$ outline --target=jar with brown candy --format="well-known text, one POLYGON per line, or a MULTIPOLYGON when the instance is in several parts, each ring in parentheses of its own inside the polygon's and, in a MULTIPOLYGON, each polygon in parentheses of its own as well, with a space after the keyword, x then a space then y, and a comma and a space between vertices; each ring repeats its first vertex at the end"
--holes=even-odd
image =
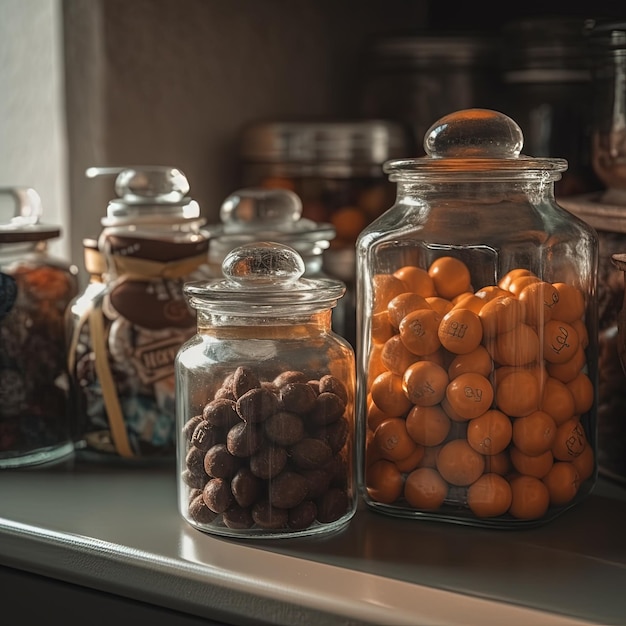
POLYGON ((590 226, 555 203, 554 184, 568 164, 563 160, 522 155, 523 136, 519 126, 505 114, 485 109, 460 110, 436 121, 424 137, 425 157, 389 162, 383 167, 397 187, 396 205, 362 232, 357 244, 358 302, 360 321, 357 410, 362 461, 361 493, 369 508, 391 515, 495 527, 521 527, 543 524, 582 500, 592 489, 597 475, 596 440, 598 333, 596 289, 598 261, 598 236, 590 226))
POLYGON ((356 510, 354 428, 355 374, 354 353, 349 343, 331 330, 331 311, 346 289, 342 282, 327 278, 304 278, 304 261, 293 248, 276 242, 256 242, 235 248, 224 257, 222 278, 185 284, 185 293, 198 316, 197 334, 182 346, 176 359, 179 511, 184 519, 196 528, 207 533, 242 538, 276 538, 318 534, 338 530, 347 525, 356 510))
POLYGON ((208 238, 197 202, 187 196, 190 184, 179 169, 157 166, 130 168, 110 168, 88 170, 88 175, 116 174, 116 199, 110 200, 97 243, 85 240, 85 264, 91 278, 86 288, 72 303, 68 313, 68 365, 71 377, 77 455, 86 459, 136 462, 161 460, 174 462, 176 449, 174 360, 179 347, 196 332, 195 312, 188 306, 183 293, 183 282, 208 276, 208 238))
POLYGON ((64 321, 67 306, 78 291, 77 268, 48 252, 49 242, 61 235, 60 228, 42 223, 40 219, 43 214, 40 196, 33 188, 0 188, 0 468, 22 467, 55 461, 71 456, 74 450, 71 434, 68 404, 68 381, 65 358, 64 321))

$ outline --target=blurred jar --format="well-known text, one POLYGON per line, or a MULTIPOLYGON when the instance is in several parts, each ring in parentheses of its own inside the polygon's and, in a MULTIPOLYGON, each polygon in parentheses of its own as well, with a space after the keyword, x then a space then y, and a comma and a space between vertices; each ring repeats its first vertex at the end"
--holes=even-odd
MULTIPOLYGON (((210 236, 209 255, 209 264, 212 277, 222 277, 222 261, 232 249, 256 241, 272 241, 288 245, 297 251, 305 263, 305 277, 310 278, 327 277, 325 273, 324 258, 336 233, 332 224, 315 222, 302 216, 302 202, 297 194, 285 188, 250 187, 237 190, 226 198, 220 208, 220 224, 209 224, 206 229, 210 236)), ((349 291, 337 304, 332 313, 332 329, 355 346, 355 326, 356 320, 354 291, 349 291)))
POLYGON ((363 61, 362 93, 359 103, 362 116, 393 120, 407 129, 411 142, 408 154, 399 156, 415 156, 423 154, 422 140, 432 121, 454 111, 475 107, 498 108, 500 90, 499 85, 498 40, 483 33, 435 33, 429 32, 408 36, 384 36, 376 38, 365 48, 363 61))
POLYGON ((606 189, 604 196, 607 203, 626 207, 626 21, 592 21, 588 21, 588 36, 593 82, 593 109, 592 132, 593 139, 591 153, 594 170, 606 189))
POLYGON ((585 19, 560 17, 548 17, 526 18, 506 23, 502 29, 502 75, 504 103, 502 110, 515 119, 522 129, 527 153, 539 157, 557 157, 568 160, 568 169, 555 184, 555 193, 558 198, 592 191, 601 187, 591 164, 591 115, 592 81, 585 31, 585 19))
POLYGON ((597 235, 592 228, 560 206, 554 199, 554 183, 568 165, 563 159, 536 158, 522 155, 523 135, 518 125, 502 113, 479 108, 452 113, 434 122, 424 139, 426 157, 388 162, 384 169, 398 186, 395 206, 365 229, 357 241, 359 334, 357 411, 363 466, 362 496, 369 507, 390 515, 499 527, 520 527, 547 522, 588 496, 596 480, 597 343, 597 235))
POLYGON ((86 459, 143 461, 174 460, 176 447, 174 358, 179 348, 196 330, 195 316, 183 296, 183 282, 208 276, 208 236, 202 229, 204 223, 197 202, 187 196, 189 185, 183 173, 174 168, 154 166, 127 168, 91 168, 87 176, 116 175, 115 187, 118 197, 109 202, 106 217, 101 220, 103 227, 95 248, 93 241, 85 240, 85 264, 91 278, 86 288, 72 303, 68 312, 68 361, 72 387, 72 398, 78 453, 86 459))
POLYGON ((350 521, 356 510, 354 427, 355 374, 354 353, 348 343, 330 330, 331 310, 346 288, 335 278, 305 278, 303 260, 293 248, 276 242, 252 242, 229 251, 223 261, 223 277, 185 284, 185 293, 198 318, 197 334, 182 346, 176 359, 176 379, 178 430, 178 490, 180 515, 193 526, 207 533, 242 538, 275 538, 319 534, 341 529, 350 521))
POLYGON ((49 254, 47 249, 49 241, 60 236, 60 228, 40 222, 43 212, 39 195, 33 188, 0 188, 0 468, 20 467, 54 461, 72 454, 74 450, 71 434, 67 376, 64 316, 68 305, 78 292, 77 268, 49 254))

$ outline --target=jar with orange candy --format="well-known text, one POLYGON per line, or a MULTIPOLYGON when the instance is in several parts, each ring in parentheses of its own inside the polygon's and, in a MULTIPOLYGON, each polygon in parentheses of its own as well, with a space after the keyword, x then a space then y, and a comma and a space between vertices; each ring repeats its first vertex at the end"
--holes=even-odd
POLYGON ((592 490, 597 476, 596 445, 598 337, 597 295, 598 239, 595 230, 556 203, 553 187, 568 167, 564 159, 524 156, 522 131, 515 121, 504 114, 483 108, 458 111, 435 122, 424 136, 425 157, 388 161, 383 168, 397 188, 396 204, 362 231, 356 245, 359 324, 357 416, 360 421, 360 490, 367 507, 392 516, 445 521, 497 528, 535 526, 549 521, 583 500, 592 490))

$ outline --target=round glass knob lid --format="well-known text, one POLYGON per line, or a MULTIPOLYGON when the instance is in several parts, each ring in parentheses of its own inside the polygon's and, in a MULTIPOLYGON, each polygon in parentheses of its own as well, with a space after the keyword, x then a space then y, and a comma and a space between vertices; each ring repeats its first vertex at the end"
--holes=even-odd
POLYGON ((267 229, 268 226, 285 225, 288 229, 302 217, 302 203, 300 197, 290 190, 281 189, 245 188, 234 192, 225 199, 220 209, 220 218, 227 232, 234 232, 255 229, 267 229))
POLYGON ((294 249, 281 244, 270 242, 259 242, 248 246, 238 247, 226 255, 222 264, 222 272, 227 279, 242 286, 256 287, 254 286, 281 285, 286 287, 298 281, 304 273, 305 269, 304 263, 301 257, 294 249))
POLYGON ((457 158, 461 159, 478 158, 501 159, 515 159, 519 157, 523 146, 523 134, 519 126, 514 120, 502 113, 486 109, 469 109, 449 114, 441 118, 430 127, 424 137, 424 148, 427 154, 434 159, 445 158, 457 158))

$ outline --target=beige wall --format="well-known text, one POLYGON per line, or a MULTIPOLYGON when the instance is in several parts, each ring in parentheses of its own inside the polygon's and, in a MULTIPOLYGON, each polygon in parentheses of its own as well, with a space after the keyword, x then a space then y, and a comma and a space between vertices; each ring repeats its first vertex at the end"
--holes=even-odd
POLYGON ((108 199, 113 196, 113 179, 87 180, 84 175, 86 167, 150 164, 173 165, 183 170, 190 180, 191 192, 210 221, 217 219, 220 202, 239 185, 238 139, 243 126, 250 121, 347 117, 355 115, 359 81, 359 55, 369 35, 423 26, 425 1, 385 0, 358 2, 351 0, 85 0, 63 0, 72 219, 72 253, 80 259, 82 237, 98 235, 108 199))

